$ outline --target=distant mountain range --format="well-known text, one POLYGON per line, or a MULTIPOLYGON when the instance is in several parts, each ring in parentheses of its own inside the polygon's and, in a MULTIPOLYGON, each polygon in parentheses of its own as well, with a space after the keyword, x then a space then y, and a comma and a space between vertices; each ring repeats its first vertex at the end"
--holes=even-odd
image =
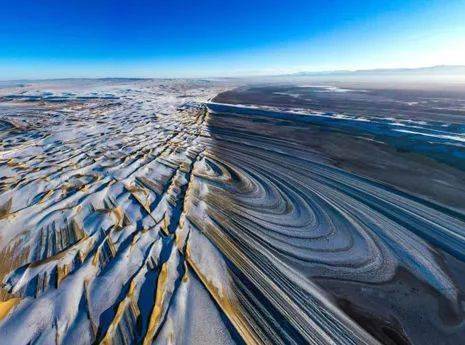
POLYGON ((288 76, 361 76, 377 76, 384 75, 401 76, 438 75, 438 76, 445 75, 455 76, 456 75, 465 75, 465 65, 439 65, 436 66, 417 68, 380 69, 354 70, 344 70, 328 71, 310 72, 306 71, 288 74, 288 76))

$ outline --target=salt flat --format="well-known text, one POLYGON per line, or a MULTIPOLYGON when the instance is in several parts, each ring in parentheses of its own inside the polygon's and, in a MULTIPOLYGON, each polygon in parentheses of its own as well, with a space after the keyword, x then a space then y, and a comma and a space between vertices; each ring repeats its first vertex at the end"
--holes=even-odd
MULTIPOLYGON (((462 123, 443 115, 434 123, 434 112, 427 116, 388 118, 359 109, 351 115, 343 112, 340 103, 336 113, 329 113, 313 102, 288 103, 256 102, 236 91, 213 97, 235 86, 230 83, 199 80, 106 80, 29 81, 0 87, 0 276, 2 284, 0 311, 0 338, 15 344, 190 344, 267 343, 360 344, 457 343, 465 335, 463 297, 465 282, 465 221, 462 123)), ((296 90, 269 90, 276 95, 295 98, 296 90)))

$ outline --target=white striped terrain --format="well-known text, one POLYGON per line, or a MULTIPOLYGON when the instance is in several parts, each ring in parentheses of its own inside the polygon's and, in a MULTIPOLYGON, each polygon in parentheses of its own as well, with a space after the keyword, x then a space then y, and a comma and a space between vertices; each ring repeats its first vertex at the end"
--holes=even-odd
POLYGON ((465 251, 465 218, 459 213, 387 187, 334 166, 323 154, 305 145, 313 133, 313 125, 292 117, 254 116, 238 108, 205 103, 226 86, 206 81, 105 80, 101 81, 65 81, 13 86, 4 91, 0 104, 0 277, 3 281, 0 308, 0 343, 9 344, 307 344, 444 343, 456 343, 464 334, 463 286, 457 280, 465 251), (354 309, 366 310, 367 323, 354 309))

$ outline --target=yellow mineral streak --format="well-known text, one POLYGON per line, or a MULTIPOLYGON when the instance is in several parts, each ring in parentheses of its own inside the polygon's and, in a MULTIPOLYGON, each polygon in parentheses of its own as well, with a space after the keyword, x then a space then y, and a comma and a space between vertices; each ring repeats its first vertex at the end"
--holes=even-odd
POLYGON ((2 205, 0 205, 0 219, 6 218, 10 213, 12 205, 12 198, 9 199, 9 200, 2 205))
POLYGON ((96 267, 97 267, 99 261, 100 253, 100 249, 96 251, 92 260, 92 265, 96 267))
POLYGON ((0 302, 0 320, 7 316, 7 315, 10 311, 13 308, 22 300, 19 298, 14 297, 4 302, 0 302))
POLYGON ((72 219, 70 223, 70 225, 73 231, 76 238, 80 240, 86 238, 87 236, 85 232, 75 219, 72 219))
POLYGON ((168 274, 168 263, 163 263, 158 279, 155 304, 151 315, 148 330, 143 342, 143 345, 151 345, 153 341, 153 338, 159 326, 162 315, 162 309, 166 295, 166 291, 165 287, 168 274))
POLYGON ((66 278, 69 273, 69 266, 67 265, 57 266, 57 286, 59 286, 64 278, 66 278))
MULTIPOLYGON (((13 245, 0 253, 0 282, 2 282, 5 275, 24 264, 28 258, 29 254, 29 250, 23 250, 18 254, 14 254, 20 250, 17 246, 13 245)), ((9 293, 4 289, 0 287, 0 301, 6 301, 11 298, 16 296, 9 293)))
POLYGON ((162 228, 163 232, 167 235, 169 235, 169 221, 170 223, 169 218, 169 214, 168 216, 166 212, 164 215, 162 228))
POLYGON ((118 307, 116 314, 109 327, 105 335, 105 336, 101 342, 101 344, 105 345, 109 345, 113 344, 113 339, 114 335, 123 316, 126 309, 129 307, 136 319, 139 316, 140 312, 138 307, 134 300, 134 293, 136 286, 133 280, 130 285, 129 291, 125 299, 122 300, 118 307))
MULTIPOLYGON (((98 266, 100 258, 100 255, 102 255, 101 251, 104 250, 103 247, 99 247, 94 256, 92 260, 92 265, 94 266, 98 266)), ((110 251, 110 253, 111 257, 115 257, 116 251, 116 249, 113 243, 109 237, 106 237, 106 242, 110 251)))
POLYGON ((8 160, 7 163, 8 166, 13 168, 20 169, 24 170, 29 168, 26 164, 19 162, 17 162, 12 158, 8 160))
POLYGON ((117 228, 121 228, 123 225, 124 215, 124 211, 121 205, 112 210, 112 212, 116 219, 116 226, 117 228))
POLYGON ((46 192, 41 198, 39 202, 39 204, 43 203, 44 202, 53 194, 53 190, 50 190, 46 192))

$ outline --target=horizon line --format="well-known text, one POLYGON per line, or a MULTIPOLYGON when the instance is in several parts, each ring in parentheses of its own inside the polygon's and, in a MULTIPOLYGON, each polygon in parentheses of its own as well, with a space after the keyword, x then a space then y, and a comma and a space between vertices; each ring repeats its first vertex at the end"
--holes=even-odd
POLYGON ((179 76, 152 77, 130 76, 105 76, 99 77, 81 76, 59 77, 35 78, 0 79, 0 82, 11 82, 34 81, 48 81, 71 80, 106 80, 110 79, 135 80, 168 80, 172 79, 181 80, 199 80, 203 79, 207 80, 216 79, 233 79, 256 78, 279 77, 298 77, 300 76, 305 77, 318 76, 318 74, 324 75, 342 73, 378 72, 389 71, 405 72, 425 69, 444 68, 465 68, 465 64, 436 64, 432 65, 427 65, 416 67, 389 67, 369 68, 365 69, 361 68, 349 69, 342 69, 310 70, 303 70, 294 72, 262 74, 255 73, 232 76, 224 76, 220 75, 212 76, 183 77, 179 76))

